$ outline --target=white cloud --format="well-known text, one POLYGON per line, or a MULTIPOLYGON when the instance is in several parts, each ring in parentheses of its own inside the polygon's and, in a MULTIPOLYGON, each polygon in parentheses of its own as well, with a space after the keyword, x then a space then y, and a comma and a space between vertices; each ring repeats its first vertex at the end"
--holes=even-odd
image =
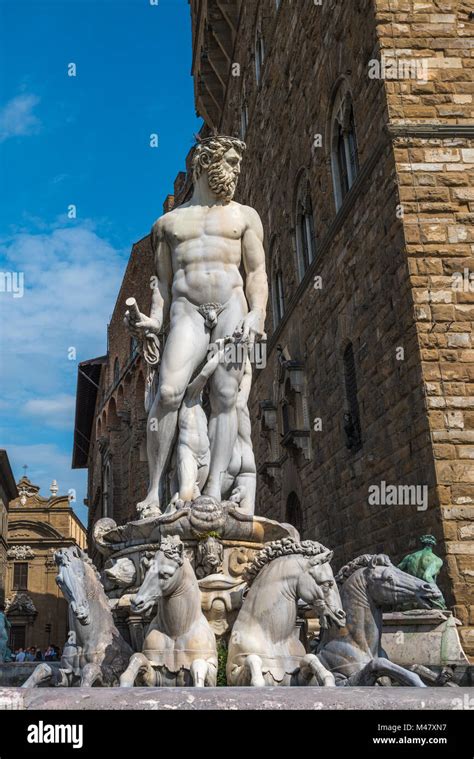
POLYGON ((75 380, 78 362, 106 351, 106 327, 113 309, 123 273, 125 261, 120 252, 88 226, 84 224, 70 227, 62 226, 40 234, 20 233, 0 244, 3 271, 24 272, 24 296, 18 299, 8 292, 0 293, 1 334, 3 357, 0 367, 0 380, 5 393, 24 403, 70 395, 74 388, 63 384, 66 376, 75 380), (75 348, 78 361, 71 361, 68 352, 69 348, 75 348))
POLYGON ((21 476, 21 465, 29 464, 28 476, 47 490, 52 479, 57 479, 62 493, 77 487, 78 514, 85 519, 85 508, 81 505, 85 492, 86 472, 71 470, 77 366, 80 361, 105 353, 107 348, 107 326, 118 293, 127 257, 98 234, 90 223, 73 226, 58 222, 56 227, 36 234, 22 232, 0 241, 0 268, 4 271, 24 271, 24 297, 15 299, 9 292, 0 292, 0 383, 3 399, 9 406, 2 410, 3 442, 16 468, 16 474, 21 476), (76 349, 77 360, 69 360, 68 350, 71 346, 76 349), (28 445, 17 444, 26 440, 28 445))
POLYGON ((31 94, 20 94, 7 102, 0 110, 0 143, 12 137, 23 136, 28 136, 38 133, 41 123, 34 110, 40 101, 38 96, 31 94))
POLYGON ((23 407, 22 411, 25 416, 30 416, 39 418, 46 424, 53 427, 66 428, 71 427, 74 418, 75 400, 74 396, 65 394, 61 394, 53 398, 29 399, 23 407))

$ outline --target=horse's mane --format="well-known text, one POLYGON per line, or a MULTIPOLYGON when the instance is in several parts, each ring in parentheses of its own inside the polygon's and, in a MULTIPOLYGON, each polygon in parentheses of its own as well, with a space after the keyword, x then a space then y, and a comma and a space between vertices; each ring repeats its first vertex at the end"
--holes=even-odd
POLYGON ((183 562, 183 545, 179 537, 180 536, 165 536, 162 540, 159 549, 164 555, 168 559, 175 562, 178 566, 182 566, 183 562))
POLYGON ((83 553, 82 558, 85 564, 88 564, 93 570, 95 574, 96 578, 102 586, 102 581, 100 573, 97 568, 93 561, 88 555, 86 552, 81 552, 83 553))
POLYGON ((337 584, 342 585, 353 573, 359 569, 367 567, 380 565, 385 566, 390 566, 392 563, 389 557, 385 554, 364 554, 354 559, 342 567, 335 576, 337 584))
POLYGON ((323 558, 323 554, 329 554, 329 549, 317 542, 308 540, 300 542, 288 537, 283 539, 271 542, 258 552, 253 561, 246 569, 243 576, 249 586, 250 586, 264 566, 278 558, 289 555, 300 555, 310 557, 321 555, 321 564, 328 559, 323 558))
MULTIPOLYGON (((78 558, 88 565, 93 569, 96 579, 102 584, 101 576, 96 566, 92 560, 85 551, 76 546, 75 549, 77 553, 75 558, 78 558)), ((61 560, 64 555, 59 552, 66 549, 59 549, 59 551, 56 551, 54 557, 57 565, 63 563, 61 560)))

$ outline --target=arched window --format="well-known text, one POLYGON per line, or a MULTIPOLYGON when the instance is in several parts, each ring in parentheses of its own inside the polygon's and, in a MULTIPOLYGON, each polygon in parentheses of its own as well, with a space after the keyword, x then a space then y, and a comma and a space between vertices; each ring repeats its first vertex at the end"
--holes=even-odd
POLYGON ((336 209, 339 210, 345 197, 353 185, 359 171, 359 165, 356 132, 352 99, 345 83, 342 83, 339 89, 334 103, 331 120, 331 160, 336 209))
POLYGON ((113 382, 115 386, 118 382, 120 378, 120 364, 118 358, 116 358, 114 363, 113 382))
POLYGON ((103 473, 102 501, 102 517, 111 516, 111 471, 110 459, 108 459, 104 466, 103 473))
POLYGON ((300 280, 303 278, 306 271, 314 259, 316 251, 316 246, 314 222, 312 203, 309 182, 304 173, 299 183, 296 201, 296 245, 298 265, 298 272, 300 280))
POLYGON ((275 328, 279 324, 283 317, 285 309, 285 301, 284 294, 283 277, 281 269, 279 268, 273 273, 272 284, 272 296, 273 306, 274 324, 275 328))
POLYGON ((282 422, 282 427, 283 435, 286 435, 290 431, 291 427, 290 415, 291 409, 289 403, 285 400, 281 404, 282 422))
POLYGON ((240 121, 240 136, 243 141, 245 139, 248 127, 248 121, 249 117, 248 108, 248 102, 244 93, 244 97, 241 108, 240 121))
POLYGON ((349 343, 346 347, 343 354, 344 376, 346 399, 346 405, 344 415, 344 430, 346 437, 346 447, 355 454, 362 446, 360 418, 356 370, 354 352, 352 343, 349 343))
POLYGON ((293 525, 300 534, 301 535, 303 528, 303 515, 300 501, 296 493, 293 491, 288 495, 286 507, 286 522, 293 525))
POLYGON ((256 80, 258 86, 260 84, 265 54, 263 34, 262 35, 261 29, 258 28, 256 33, 255 42, 255 64, 256 80))
POLYGON ((279 252, 277 242, 278 238, 274 237, 271 243, 270 248, 271 276, 271 291, 273 318, 273 325, 275 329, 282 319, 285 311, 285 297, 283 277, 280 262, 279 252))
POLYGON ((132 360, 136 355, 138 351, 138 341, 136 337, 132 336, 130 339, 130 360, 132 360))

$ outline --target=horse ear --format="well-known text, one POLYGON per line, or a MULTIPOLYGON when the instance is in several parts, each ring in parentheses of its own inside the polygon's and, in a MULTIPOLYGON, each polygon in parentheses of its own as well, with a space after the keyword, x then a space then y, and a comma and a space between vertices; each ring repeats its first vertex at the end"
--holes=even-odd
POLYGON ((328 550, 324 552, 316 555, 311 558, 309 562, 309 566, 314 566, 319 565, 325 563, 331 562, 334 554, 334 551, 328 550))
POLYGON ((369 567, 373 568, 377 566, 390 566, 392 562, 389 557, 385 554, 374 554, 371 559, 369 567))

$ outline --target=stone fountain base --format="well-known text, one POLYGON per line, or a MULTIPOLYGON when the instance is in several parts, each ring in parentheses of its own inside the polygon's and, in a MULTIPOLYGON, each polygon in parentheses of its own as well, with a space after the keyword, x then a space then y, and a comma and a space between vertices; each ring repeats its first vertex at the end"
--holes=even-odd
POLYGON ((147 620, 131 613, 130 602, 142 583, 150 561, 159 547, 161 539, 168 536, 179 536, 185 547, 186 555, 194 569, 202 593, 202 609, 218 640, 225 640, 229 637, 234 621, 242 603, 242 595, 246 587, 243 574, 258 552, 269 542, 298 535, 293 527, 262 517, 246 514, 232 502, 218 502, 206 495, 171 513, 130 522, 118 527, 112 519, 100 519, 94 527, 94 540, 96 546, 106 559, 103 580, 118 629, 135 651, 141 651, 147 620))
POLYGON ((233 688, 163 688, 113 688, 28 689, 0 688, 0 710, 8 709, 34 711, 77 710, 137 710, 141 711, 212 710, 254 710, 258 711, 279 710, 361 710, 369 711, 386 710, 399 711, 403 710, 418 711, 433 710, 442 711, 463 709, 463 704, 472 703, 472 688, 428 688, 424 689, 399 687, 393 688, 303 688, 299 687, 233 688))

